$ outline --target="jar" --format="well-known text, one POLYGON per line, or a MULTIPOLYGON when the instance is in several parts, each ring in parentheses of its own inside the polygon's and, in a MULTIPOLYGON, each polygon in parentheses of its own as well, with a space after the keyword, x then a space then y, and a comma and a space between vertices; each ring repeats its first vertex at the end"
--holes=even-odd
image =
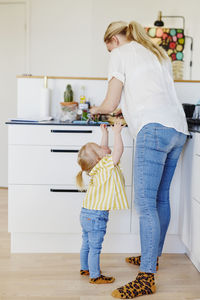
POLYGON ((76 120, 77 116, 78 107, 78 103, 76 102, 62 102, 60 103, 61 105, 61 110, 60 121, 65 122, 70 122, 76 120))

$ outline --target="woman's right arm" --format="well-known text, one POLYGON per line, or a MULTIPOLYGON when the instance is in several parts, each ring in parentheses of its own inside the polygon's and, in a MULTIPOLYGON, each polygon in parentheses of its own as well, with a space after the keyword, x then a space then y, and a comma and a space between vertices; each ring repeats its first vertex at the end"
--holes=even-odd
POLYGON ((121 81, 114 77, 109 81, 106 97, 105 99, 100 106, 95 106, 90 109, 91 114, 104 114, 111 113, 116 109, 119 104, 121 97, 122 92, 123 84, 121 81))

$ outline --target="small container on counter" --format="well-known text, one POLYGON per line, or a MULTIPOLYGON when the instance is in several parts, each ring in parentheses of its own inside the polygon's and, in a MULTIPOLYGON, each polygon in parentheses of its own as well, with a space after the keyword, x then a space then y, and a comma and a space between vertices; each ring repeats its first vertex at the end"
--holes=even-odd
POLYGON ((63 102, 59 103, 61 104, 61 110, 60 121, 65 122, 71 122, 75 120, 76 120, 77 116, 78 108, 78 103, 76 102, 63 102))

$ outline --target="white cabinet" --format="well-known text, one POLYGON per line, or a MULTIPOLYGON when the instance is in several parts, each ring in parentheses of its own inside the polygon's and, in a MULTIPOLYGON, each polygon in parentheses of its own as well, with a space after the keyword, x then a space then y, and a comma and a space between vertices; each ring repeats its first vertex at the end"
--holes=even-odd
MULTIPOLYGON (((78 252, 80 248, 81 232, 79 217, 84 193, 78 192, 75 183, 75 177, 80 168, 77 163, 77 154, 81 146, 90 141, 99 143, 101 138, 101 132, 99 127, 93 126, 43 125, 13 125, 9 126, 9 214, 8 223, 11 234, 11 252, 78 252)), ((133 203, 134 194, 133 189, 133 141, 127 128, 123 128, 122 135, 124 146, 124 152, 120 162, 125 177, 126 191, 130 209, 119 211, 110 211, 107 234, 104 245, 106 252, 140 252, 139 235, 139 226, 138 217, 135 211, 133 203)), ((173 179, 171 193, 172 218, 168 233, 167 250, 171 252, 181 251, 183 246, 179 241, 179 210, 180 192, 181 159, 180 160, 173 179)), ((113 134, 110 127, 109 146, 113 149, 113 134)), ((88 176, 84 175, 84 180, 87 186, 88 176)))
MULTIPOLYGON (((12 124, 9 128, 9 134, 8 141, 9 145, 56 145, 80 146, 87 142, 99 143, 101 138, 101 132, 99 126, 65 126, 60 125, 56 126, 50 125, 24 125, 20 124, 16 125, 12 124)), ((122 132, 123 141, 125 146, 132 147, 133 145, 133 140, 129 133, 128 128, 124 128, 122 132)), ((111 133, 108 145, 113 146, 114 140, 111 133)), ((113 130, 109 127, 110 134, 113 130)))
POLYGON ((183 242, 186 247, 187 251, 190 251, 191 247, 191 210, 192 188, 192 170, 194 153, 194 136, 193 134, 192 138, 187 140, 182 153, 182 170, 181 185, 181 189, 180 222, 180 232, 181 238, 183 242))
POLYGON ((192 204, 191 223, 191 253, 190 257, 194 264, 200 272, 200 134, 196 133, 194 136, 194 157, 193 161, 192 182, 192 204))
POLYGON ((183 153, 182 179, 182 191, 181 195, 182 201, 180 219, 180 231, 182 240, 186 247, 186 251, 188 255, 196 267, 200 271, 200 213, 200 133, 192 133, 192 139, 188 140, 183 153))
POLYGON ((93 126, 64 126, 36 125, 24 125, 15 125, 9 126, 9 137, 8 142, 9 144, 24 145, 70 145, 74 146, 78 145, 82 145, 87 141, 88 142, 92 141, 98 143, 101 137, 101 133, 98 127, 93 126))
MULTIPOLYGON (((200 154, 197 154, 198 153, 194 154, 193 165, 193 174, 192 191, 192 195, 194 199, 200 203, 200 154)), ((199 152, 200 153, 200 149, 199 152)))
POLYGON ((9 184, 64 184, 75 185, 75 176, 80 168, 77 163, 77 153, 80 147, 75 146, 73 147, 69 146, 65 147, 61 146, 56 146, 24 145, 11 145, 9 148, 9 184))
POLYGON ((190 257, 192 261, 200 272, 200 203, 193 199, 192 204, 191 226, 191 250, 190 257))
MULTIPOLYGON (((50 184, 75 185, 75 177, 80 169, 77 163, 77 154, 81 146, 59 146, 21 145, 10 145, 9 150, 9 184, 50 184)), ((132 179, 132 148, 125 147, 121 161, 121 165, 124 172, 126 185, 131 185, 132 179)))
MULTIPOLYGON (((57 249, 62 249, 63 237, 68 241, 66 244, 67 249, 75 248, 79 252, 81 237, 80 239, 81 231, 79 217, 84 195, 86 193, 78 192, 75 182, 76 175, 80 169, 77 163, 77 154, 82 145, 88 142, 95 142, 99 144, 101 139, 101 131, 99 127, 91 126, 76 126, 60 125, 56 126, 44 125, 9 125, 9 211, 8 226, 11 233, 11 241, 12 251, 23 248, 26 240, 32 240, 33 247, 28 249, 37 249, 37 243, 39 248, 45 249, 45 241, 47 245, 50 240, 58 242, 57 249), (74 242, 75 247, 68 246, 69 240, 78 238, 78 243, 74 242)), ((125 178, 127 196, 130 208, 132 201, 132 180, 133 148, 133 140, 129 134, 128 128, 124 128, 122 134, 124 145, 124 151, 121 161, 121 165, 125 178)), ((131 209, 120 211, 111 211, 109 216, 108 229, 108 235, 116 234, 121 235, 130 234, 131 213, 131 209)), ((112 129, 109 128, 110 133, 109 146, 113 149, 113 136, 112 129)), ((87 186, 88 176, 84 175, 84 180, 87 186)), ((52 245, 47 249, 51 249, 52 245)))
POLYGON ((80 228, 79 215, 84 193, 77 192, 74 187, 69 186, 37 185, 11 185, 9 188, 9 231, 12 232, 58 233, 79 233, 81 229, 80 228))
MULTIPOLYGON (((85 193, 79 192, 73 186, 51 185, 11 185, 9 188, 9 232, 44 233, 80 233, 81 231, 79 219, 80 211, 83 199, 85 193)), ((108 233, 126 233, 130 232, 130 222, 131 214, 130 210, 124 210, 120 211, 111 211, 109 216, 108 229, 108 233)), ((131 208, 131 187, 126 187, 126 191, 129 204, 131 208)))

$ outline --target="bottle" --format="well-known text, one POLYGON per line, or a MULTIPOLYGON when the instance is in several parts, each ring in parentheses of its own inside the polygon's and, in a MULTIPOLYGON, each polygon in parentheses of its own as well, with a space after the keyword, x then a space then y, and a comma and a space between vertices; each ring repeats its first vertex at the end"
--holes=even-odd
POLYGON ((81 90, 80 101, 81 104, 85 104, 86 102, 85 90, 85 86, 81 86, 81 90))
POLYGON ((79 109, 84 110, 86 110, 87 112, 88 108, 88 102, 86 102, 85 90, 85 86, 81 86, 81 93, 80 98, 79 109))

